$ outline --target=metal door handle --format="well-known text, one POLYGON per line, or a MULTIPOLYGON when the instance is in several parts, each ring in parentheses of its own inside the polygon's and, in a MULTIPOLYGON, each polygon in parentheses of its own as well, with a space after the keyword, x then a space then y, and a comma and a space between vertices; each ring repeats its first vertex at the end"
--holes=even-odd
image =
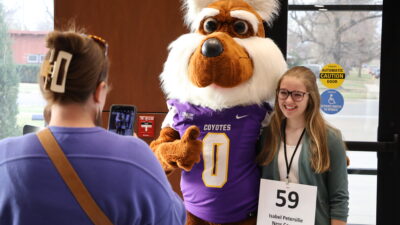
POLYGON ((348 146, 348 150, 355 151, 379 152, 393 152, 398 150, 400 145, 399 144, 399 136, 398 134, 394 134, 394 138, 392 142, 367 142, 349 141, 345 141, 347 148, 348 146))

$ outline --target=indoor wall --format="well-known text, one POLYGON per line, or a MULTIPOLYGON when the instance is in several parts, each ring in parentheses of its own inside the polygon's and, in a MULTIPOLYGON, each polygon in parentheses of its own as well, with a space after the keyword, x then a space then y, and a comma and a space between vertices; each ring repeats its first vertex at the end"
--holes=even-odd
MULTIPOLYGON (((169 44, 179 36, 187 31, 183 23, 180 1, 151 0, 143 1, 116 0, 112 1, 102 0, 56 0, 55 4, 54 19, 56 29, 68 29, 73 23, 78 28, 84 28, 86 34, 93 34, 103 37, 109 44, 109 55, 111 62, 109 83, 113 87, 108 97, 103 115, 103 126, 107 128, 110 104, 132 104, 136 106, 140 115, 155 115, 155 137, 159 135, 161 124, 167 112, 165 100, 160 87, 159 75, 161 72, 168 53, 167 48, 169 44)), ((179 172, 177 171, 169 178, 175 190, 179 193, 179 172)), ((143 138, 146 142, 150 142, 154 138, 143 138)))

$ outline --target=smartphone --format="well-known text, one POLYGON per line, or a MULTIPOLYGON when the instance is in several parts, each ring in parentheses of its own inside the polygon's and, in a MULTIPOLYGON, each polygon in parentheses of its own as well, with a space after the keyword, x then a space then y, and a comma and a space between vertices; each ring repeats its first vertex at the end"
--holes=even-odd
POLYGON ((113 104, 115 105, 111 105, 109 117, 108 130, 115 133, 122 135, 133 136, 134 132, 134 127, 136 119, 136 113, 137 115, 136 107, 133 105, 119 105, 113 104))

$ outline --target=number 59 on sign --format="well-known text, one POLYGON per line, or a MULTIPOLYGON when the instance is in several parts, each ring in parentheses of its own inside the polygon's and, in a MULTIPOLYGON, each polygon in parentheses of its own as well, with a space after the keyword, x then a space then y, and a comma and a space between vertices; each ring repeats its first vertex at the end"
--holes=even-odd
POLYGON ((257 225, 272 225, 279 224, 302 225, 307 225, 314 224, 315 220, 316 201, 317 193, 317 187, 315 186, 306 185, 263 179, 261 179, 260 187, 260 191, 258 212, 257 225))

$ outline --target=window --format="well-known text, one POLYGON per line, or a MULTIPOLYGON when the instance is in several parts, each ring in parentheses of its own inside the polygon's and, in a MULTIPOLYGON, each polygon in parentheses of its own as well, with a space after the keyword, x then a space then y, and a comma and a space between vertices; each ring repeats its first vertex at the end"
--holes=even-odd
POLYGON ((42 115, 45 102, 40 92, 37 82, 37 76, 40 67, 40 63, 43 62, 47 50, 45 46, 45 38, 47 33, 53 29, 53 7, 54 3, 53 0, 32 1, 20 0, 2 0, 0 3, 0 49, 4 49, 0 55, 0 67, 1 75, 8 79, 0 79, 0 93, 7 93, 4 98, 0 98, 0 135, 0 139, 11 136, 21 135, 23 131, 23 126, 27 125, 43 127, 44 123, 42 115))
POLYGON ((40 62, 40 58, 39 55, 35 54, 31 54, 27 56, 27 63, 38 63, 40 62))
MULTIPOLYGON (((376 141, 377 137, 379 94, 379 76, 380 56, 380 44, 381 14, 376 12, 361 12, 301 11, 291 11, 288 15, 288 53, 287 58, 289 66, 300 65, 304 65, 316 72, 325 65, 331 63, 335 63, 341 65, 345 71, 346 75, 345 80, 340 90, 346 101, 342 112, 334 115, 326 115, 331 123, 341 129, 346 140, 376 141), (348 126, 349 121, 353 123, 353 126, 348 126)), ((327 88, 322 85, 320 91, 322 92, 327 88)))
POLYGON ((42 63, 44 61, 45 57, 45 56, 46 55, 42 54, 38 56, 40 57, 40 63, 42 63))
POLYGON ((27 63, 35 64, 39 64, 43 62, 45 58, 45 54, 28 54, 27 59, 27 63))
MULTIPOLYGON (((345 79, 342 85, 334 89, 343 95, 344 101, 342 110, 335 114, 323 114, 326 120, 332 125, 341 130, 343 136, 346 141, 377 141, 379 102, 380 56, 382 20, 382 1, 373 0, 289 0, 288 10, 287 51, 287 61, 290 67, 298 65, 303 65, 310 68, 319 79, 319 72, 325 65, 333 63, 341 65, 345 72, 345 79)), ((376 200, 377 182, 376 175, 361 175, 349 174, 350 210, 347 224, 375 224, 376 218, 376 200)), ((372 171, 377 170, 377 159, 376 152, 353 152, 349 151, 350 165, 349 169, 366 169, 372 171)), ((319 82, 319 86, 321 94, 329 88, 319 82)))

